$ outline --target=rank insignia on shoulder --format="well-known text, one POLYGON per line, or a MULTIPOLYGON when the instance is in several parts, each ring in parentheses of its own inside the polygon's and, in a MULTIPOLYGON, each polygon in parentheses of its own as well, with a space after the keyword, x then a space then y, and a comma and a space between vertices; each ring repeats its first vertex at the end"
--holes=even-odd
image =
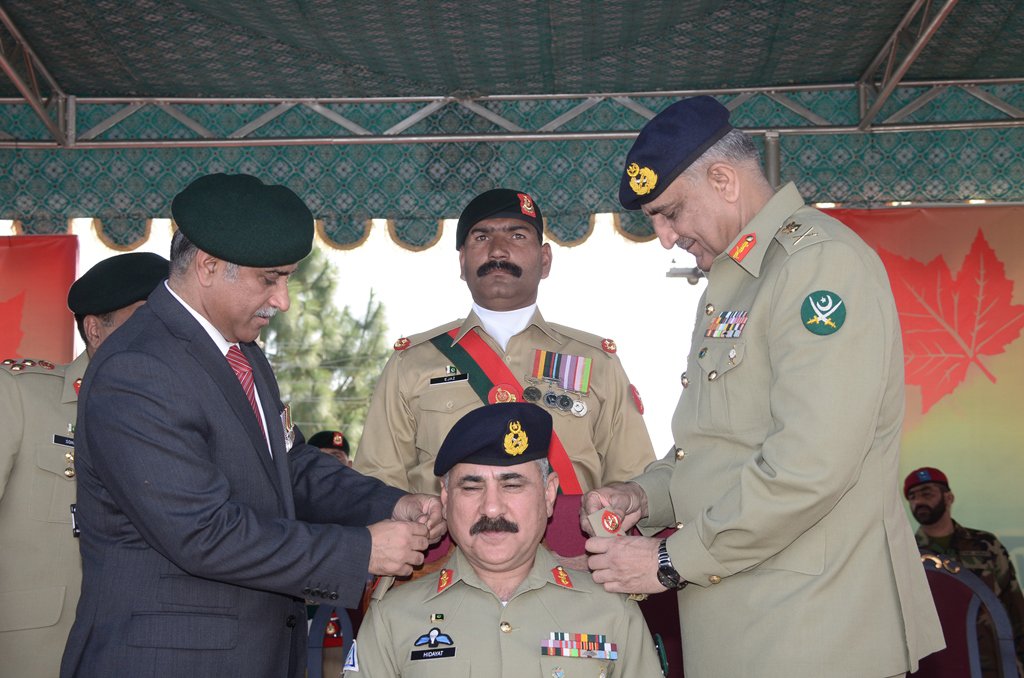
POLYGON ((604 351, 611 354, 615 354, 617 351, 617 346, 615 341, 609 338, 602 339, 601 347, 604 351))
POLYGON ((737 262, 741 262, 749 253, 755 247, 757 240, 755 233, 749 233, 742 237, 732 249, 728 255, 737 262))
POLYGON ((801 228, 801 224, 794 221, 790 221, 780 229, 782 233, 787 235, 793 233, 801 228))
POLYGON ((403 337, 395 341, 393 347, 395 351, 402 351, 406 349, 411 345, 411 340, 407 337, 403 337))
POLYGON ((838 294, 827 290, 820 290, 807 295, 800 309, 801 320, 805 328, 813 334, 823 336, 832 334, 838 331, 845 322, 846 310, 844 302, 838 294))
POLYGON ((439 575, 437 587, 437 592, 440 593, 450 586, 454 582, 453 576, 455 572, 451 569, 442 569, 439 575))
POLYGON ((572 589, 574 587, 567 571, 560 565, 552 569, 553 579, 555 583, 562 587, 572 589))

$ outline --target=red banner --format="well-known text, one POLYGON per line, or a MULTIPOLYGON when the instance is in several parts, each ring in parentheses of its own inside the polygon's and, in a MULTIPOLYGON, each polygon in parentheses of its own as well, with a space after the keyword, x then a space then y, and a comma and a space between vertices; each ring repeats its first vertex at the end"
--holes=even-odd
POLYGON ((51 236, 0 236, 0 360, 11 358, 26 358, 45 359, 55 363, 67 363, 72 360, 75 327, 73 317, 67 306, 67 293, 75 278, 78 247, 77 237, 72 235, 55 235, 51 236))

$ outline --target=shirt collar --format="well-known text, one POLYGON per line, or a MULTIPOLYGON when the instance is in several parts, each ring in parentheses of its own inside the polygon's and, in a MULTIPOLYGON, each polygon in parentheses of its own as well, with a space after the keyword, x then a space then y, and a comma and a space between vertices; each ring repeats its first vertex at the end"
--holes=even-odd
POLYGON ((219 331, 210 322, 210 321, 193 308, 168 285, 168 281, 166 280, 162 283, 170 293, 196 320, 207 333, 214 342, 220 351, 222 355, 226 356, 230 347, 238 344, 227 341, 219 331))
POLYGON ((771 242, 788 217, 804 206, 804 202, 798 190, 793 182, 789 182, 773 195, 755 216, 743 227, 738 235, 716 259, 715 264, 721 260, 731 260, 756 278, 759 274, 764 257, 771 242))

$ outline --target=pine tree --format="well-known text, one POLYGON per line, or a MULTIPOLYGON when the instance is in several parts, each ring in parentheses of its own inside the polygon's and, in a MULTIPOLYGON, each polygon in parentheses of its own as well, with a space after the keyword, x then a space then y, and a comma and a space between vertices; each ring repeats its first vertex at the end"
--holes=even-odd
POLYGON ((276 314, 263 333, 265 351, 275 371, 283 401, 290 405, 292 419, 307 438, 320 430, 340 430, 347 436, 354 451, 360 438, 371 395, 388 356, 384 307, 371 293, 363 317, 356 317, 347 306, 339 309, 333 300, 337 286, 337 271, 320 249, 314 247, 312 254, 302 262, 290 282, 291 306, 288 312, 276 314))

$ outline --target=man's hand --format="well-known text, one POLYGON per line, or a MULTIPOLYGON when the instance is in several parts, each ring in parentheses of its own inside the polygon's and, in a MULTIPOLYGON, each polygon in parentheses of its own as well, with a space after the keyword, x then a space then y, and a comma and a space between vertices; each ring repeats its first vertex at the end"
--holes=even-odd
POLYGON ((410 494, 403 497, 396 503, 392 516, 392 520, 417 522, 425 526, 428 531, 427 538, 431 544, 437 542, 447 531, 446 522, 442 515, 441 503, 438 496, 425 494, 410 494))
POLYGON ((424 563, 424 552, 429 544, 427 527, 424 523, 405 520, 385 520, 368 526, 371 536, 371 551, 368 569, 370 574, 402 576, 411 574, 414 568, 424 563))
POLYGON ((584 532, 593 536, 594 531, 586 516, 602 508, 608 508, 618 515, 621 520, 619 531, 623 534, 631 528, 648 513, 646 492, 637 484, 632 482, 613 483, 589 492, 584 495, 581 508, 580 523, 584 532))
POLYGON ((591 554, 587 561, 595 582, 602 584, 608 592, 635 594, 645 593, 650 594, 663 592, 667 589, 657 580, 659 539, 646 537, 620 536, 612 538, 589 538, 586 543, 586 551, 591 554))

